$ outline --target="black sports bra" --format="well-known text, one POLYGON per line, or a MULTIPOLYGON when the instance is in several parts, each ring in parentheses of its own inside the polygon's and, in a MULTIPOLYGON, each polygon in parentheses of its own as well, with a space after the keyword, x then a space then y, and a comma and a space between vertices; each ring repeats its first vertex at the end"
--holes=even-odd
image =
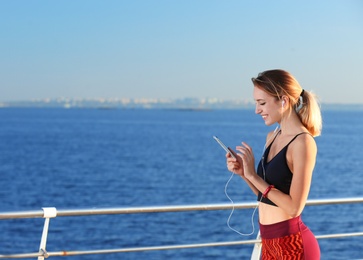
MULTIPOLYGON (((259 163, 257 169, 257 174, 269 184, 272 185, 277 189, 286 194, 289 194, 292 180, 293 173, 289 169, 286 158, 286 154, 289 144, 293 142, 299 135, 304 134, 310 134, 306 132, 303 132, 298 134, 279 152, 268 162, 267 161, 268 156, 272 143, 276 140, 277 134, 271 143, 267 148, 264 153, 262 158, 259 163)), ((276 204, 271 201, 267 198, 262 197, 262 193, 260 191, 258 194, 258 201, 265 203, 270 205, 277 206, 276 204)))

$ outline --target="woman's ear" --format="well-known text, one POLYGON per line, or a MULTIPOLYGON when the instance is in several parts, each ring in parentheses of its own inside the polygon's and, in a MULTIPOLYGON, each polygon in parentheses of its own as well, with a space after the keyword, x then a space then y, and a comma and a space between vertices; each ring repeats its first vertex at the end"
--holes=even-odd
POLYGON ((282 107, 286 106, 284 105, 288 103, 288 97, 286 96, 282 96, 281 99, 281 101, 282 107))

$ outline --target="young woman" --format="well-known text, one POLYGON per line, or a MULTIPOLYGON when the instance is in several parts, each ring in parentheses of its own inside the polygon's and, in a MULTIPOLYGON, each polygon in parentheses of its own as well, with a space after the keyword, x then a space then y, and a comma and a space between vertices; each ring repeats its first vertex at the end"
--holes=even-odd
POLYGON ((312 175, 316 160, 317 148, 314 137, 320 135, 322 123, 320 108, 313 94, 303 89, 291 74, 282 70, 269 70, 259 74, 257 78, 251 78, 254 85, 253 97, 256 103, 256 114, 261 115, 266 125, 279 124, 280 128, 268 134, 266 140, 266 149, 255 171, 255 161, 252 149, 247 143, 242 142, 241 146, 236 147, 238 155, 237 159, 232 158, 230 154, 226 155, 228 169, 242 177, 257 196, 259 203, 259 219, 262 242, 262 259, 320 259, 320 251, 318 243, 313 234, 302 221, 300 216, 306 203, 311 185, 312 175))

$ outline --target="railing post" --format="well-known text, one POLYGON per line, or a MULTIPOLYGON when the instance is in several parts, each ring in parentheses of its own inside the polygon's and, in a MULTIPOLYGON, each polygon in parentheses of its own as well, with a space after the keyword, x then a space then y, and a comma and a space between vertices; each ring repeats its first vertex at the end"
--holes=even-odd
MULTIPOLYGON (((258 260, 260 259, 261 249, 262 244, 261 242, 257 242, 254 244, 254 248, 251 256, 251 260, 258 260)), ((260 234, 260 232, 258 232, 256 239, 259 240, 261 239, 260 234)))
POLYGON ((43 256, 38 256, 38 260, 43 260, 49 256, 46 250, 46 246, 47 240, 48 231, 50 219, 56 217, 57 213, 57 211, 55 207, 49 207, 47 208, 42 208, 44 213, 43 218, 45 218, 45 220, 42 235, 39 249, 39 253, 43 254, 41 255, 43 256))

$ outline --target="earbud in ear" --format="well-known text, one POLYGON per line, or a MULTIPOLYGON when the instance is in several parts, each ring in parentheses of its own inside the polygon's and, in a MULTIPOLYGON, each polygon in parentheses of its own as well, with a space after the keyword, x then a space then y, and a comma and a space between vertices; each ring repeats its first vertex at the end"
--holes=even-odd
POLYGON ((282 107, 284 107, 285 103, 284 99, 283 101, 282 99, 282 107))

